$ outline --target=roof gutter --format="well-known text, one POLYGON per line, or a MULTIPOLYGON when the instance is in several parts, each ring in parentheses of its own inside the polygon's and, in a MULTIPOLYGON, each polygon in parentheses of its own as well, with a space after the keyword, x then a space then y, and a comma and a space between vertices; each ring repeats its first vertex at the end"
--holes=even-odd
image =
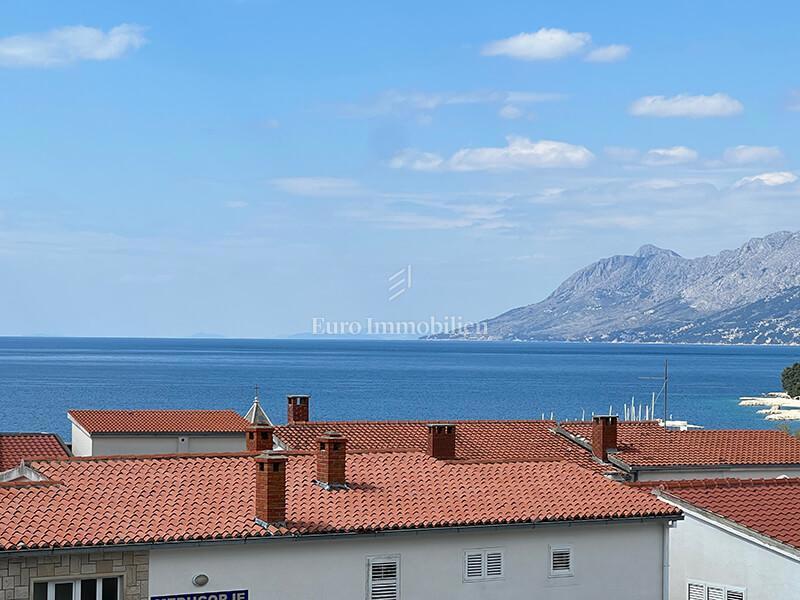
POLYGON ((120 551, 137 551, 175 548, 238 545, 269 542, 308 542, 317 540, 352 539, 356 538, 407 535, 417 535, 431 533, 467 533, 490 530, 531 529, 564 526, 568 527, 598 525, 610 526, 618 524, 638 524, 668 522, 683 520, 683 515, 657 515, 627 518, 613 518, 566 521, 547 521, 543 522, 496 524, 402 529, 367 532, 326 533, 314 534, 266 536, 254 536, 237 538, 156 542, 86 546, 41 548, 0 551, 0 558, 17 556, 48 555, 67 553, 87 553, 113 550, 120 551))
POLYGON ((180 436, 203 437, 244 437, 245 431, 244 429, 240 431, 163 431, 153 432, 140 430, 134 431, 95 432, 88 434, 93 438, 108 438, 129 436, 142 437, 169 437, 180 436))

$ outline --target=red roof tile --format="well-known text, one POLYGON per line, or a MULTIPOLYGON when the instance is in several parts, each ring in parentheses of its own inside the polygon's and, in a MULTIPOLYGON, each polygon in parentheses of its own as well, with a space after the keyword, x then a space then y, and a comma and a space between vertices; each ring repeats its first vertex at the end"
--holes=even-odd
POLYGON ((249 424, 244 418, 233 410, 70 410, 68 416, 90 434, 129 433, 223 433, 243 432, 249 424))
MULTIPOLYGON (((662 467, 783 464, 800 464, 800 440, 782 431, 746 430, 692 430, 686 431, 666 430, 654 421, 639 422, 619 422, 618 427, 618 451, 614 457, 633 467, 662 467)), ((587 422, 571 422, 560 425, 564 430, 581 437, 590 443, 592 424, 587 422)))
POLYGON ((315 466, 312 455, 289 455, 287 470, 287 528, 263 528, 254 522, 255 464, 252 454, 72 459, 34 462, 30 465, 51 480, 46 483, 0 486, 0 549, 9 549, 157 542, 274 535, 370 531, 441 526, 675 516, 679 511, 645 492, 616 483, 571 463, 547 462, 455 463, 435 460, 422 452, 396 453, 352 453, 347 458, 349 490, 326 491, 313 483, 315 466))
POLYGON ((800 512, 798 506, 800 495, 800 478, 785 478, 783 479, 740 479, 694 480, 663 483, 662 487, 668 494, 697 507, 716 514, 756 532, 800 549, 800 512))
MULTIPOLYGON (((460 460, 536 460, 553 461, 568 460, 593 469, 609 470, 608 466, 600 465, 589 457, 587 453, 571 442, 553 432, 556 425, 555 421, 519 420, 459 420, 446 422, 456 424, 456 458, 460 460)), ((443 421, 332 421, 296 423, 275 427, 275 436, 293 450, 310 451, 314 449, 316 438, 327 431, 334 430, 348 438, 348 449, 369 451, 406 450, 427 451, 427 424, 443 421)))
POLYGON ((18 466, 23 459, 40 458, 62 458, 70 455, 58 436, 54 434, 44 433, 0 433, 0 471, 4 471, 18 466))

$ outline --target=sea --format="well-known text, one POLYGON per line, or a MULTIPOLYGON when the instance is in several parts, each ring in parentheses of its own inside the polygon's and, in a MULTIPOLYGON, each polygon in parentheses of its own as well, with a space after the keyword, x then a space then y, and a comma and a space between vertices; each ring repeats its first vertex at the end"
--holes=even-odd
POLYGON ((68 409, 202 409, 229 408, 244 413, 252 402, 255 386, 259 386, 261 402, 274 422, 284 422, 286 394, 310 394, 312 420, 394 419, 542 419, 573 420, 611 412, 623 415, 623 405, 648 406, 656 392, 656 416, 664 415, 662 382, 665 361, 669 361, 668 416, 710 428, 776 428, 753 408, 738 406, 739 396, 779 390, 781 369, 800 360, 800 348, 783 346, 725 346, 437 341, 172 339, 0 337, 0 431, 53 431, 69 439, 68 409))

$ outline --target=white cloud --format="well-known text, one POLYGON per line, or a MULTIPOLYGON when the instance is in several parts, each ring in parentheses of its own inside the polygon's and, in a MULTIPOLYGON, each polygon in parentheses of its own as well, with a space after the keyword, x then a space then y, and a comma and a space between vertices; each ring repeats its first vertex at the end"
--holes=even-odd
POLYGON ((364 105, 349 105, 345 107, 346 113, 352 116, 376 116, 412 112, 431 112, 446 106, 475 105, 486 104, 517 105, 556 101, 565 99, 564 94, 544 92, 495 91, 453 92, 405 92, 394 90, 390 90, 381 94, 373 101, 364 105))
POLYGON ((585 60, 588 62, 603 62, 601 63, 615 62, 623 60, 630 54, 630 47, 626 45, 616 44, 606 46, 599 47, 592 50, 586 55, 585 60))
POLYGON ((445 161, 442 157, 434 153, 417 151, 413 149, 406 149, 394 156, 389 162, 390 167, 398 169, 402 168, 420 171, 432 171, 439 170, 443 165, 445 161))
POLYGON ((24 34, 0 38, 0 66, 9 67, 59 67, 83 60, 103 61, 119 58, 128 51, 139 48, 146 43, 143 27, 131 24, 122 24, 105 32, 99 29, 83 26, 72 26, 55 29, 42 33, 24 34))
POLYGON ((550 140, 532 141, 526 138, 517 136, 508 136, 506 146, 500 147, 467 148, 459 150, 446 159, 436 154, 407 150, 394 157, 390 163, 393 168, 406 168, 425 171, 495 171, 543 168, 574 168, 587 166, 595 157, 586 147, 550 140))
POLYGON ((743 111, 743 105, 737 100, 723 93, 717 93, 712 95, 695 95, 681 94, 673 97, 657 96, 648 96, 640 98, 633 103, 630 108, 630 113, 636 116, 667 117, 688 117, 692 118, 715 117, 726 117, 738 114, 743 111))
POLYGON ((534 33, 522 33, 508 38, 495 41, 484 46, 482 54, 488 56, 506 56, 512 58, 531 61, 560 59, 583 51, 591 42, 591 36, 587 33, 574 33, 555 28, 542 28, 534 33))
POLYGON ((359 182, 348 178, 326 177, 291 177, 272 179, 270 183, 279 190, 295 195, 313 197, 338 197, 363 195, 366 191, 359 182))
POLYGON ((682 182, 668 179, 650 179, 646 180, 635 182, 630 185, 630 189, 639 189, 652 190, 656 191, 661 190, 674 189, 684 185, 682 182))
POLYGON ((511 120, 521 118, 525 113, 519 108, 511 104, 503 106, 498 112, 498 115, 503 118, 511 120))
POLYGON ((738 188, 749 185, 758 184, 773 187, 789 184, 796 182, 798 178, 793 172, 769 172, 760 174, 755 176, 745 177, 736 182, 733 187, 738 188))
POLYGON ((695 161, 698 157, 698 153, 694 150, 685 146, 675 146, 667 148, 658 148, 649 150, 645 155, 643 159, 643 163, 650 166, 661 166, 683 164, 695 161))
POLYGON ((766 163, 781 159, 783 156, 781 150, 777 147, 739 145, 739 146, 728 148, 724 151, 723 157, 724 161, 730 164, 743 165, 757 163, 766 163))

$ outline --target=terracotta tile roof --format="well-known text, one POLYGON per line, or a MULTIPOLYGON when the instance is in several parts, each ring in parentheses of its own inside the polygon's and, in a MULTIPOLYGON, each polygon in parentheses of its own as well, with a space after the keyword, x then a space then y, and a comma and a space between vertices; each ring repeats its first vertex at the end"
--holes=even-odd
MULTIPOLYGON (((553 432, 556 425, 555 421, 521 420, 458 420, 446 422, 456 424, 456 458, 460 460, 506 460, 511 459, 555 461, 568 460, 593 469, 609 471, 608 465, 600 465, 584 451, 571 442, 553 432)), ((330 421, 298 423, 276 426, 275 435, 292 450, 309 451, 314 450, 316 438, 329 430, 337 431, 348 439, 348 448, 355 450, 375 451, 392 450, 408 450, 425 451, 427 447, 427 424, 441 421, 330 421)))
POLYGON ((61 458, 70 456, 62 441, 56 434, 44 433, 0 433, 0 471, 4 471, 18 466, 23 459, 42 458, 61 458))
POLYGON ((800 548, 800 512, 798 506, 800 495, 800 479, 796 478, 778 479, 738 479, 694 480, 663 483, 662 488, 668 494, 694 506, 716 514, 756 532, 796 548, 800 548))
POLYGON ((178 541, 257 536, 370 531, 441 526, 675 516, 679 511, 648 493, 624 486, 571 463, 544 462, 456 463, 435 460, 420 452, 394 453, 351 453, 347 459, 349 490, 325 491, 314 483, 315 460, 310 454, 289 455, 287 470, 287 528, 264 528, 254 523, 255 463, 252 454, 69 459, 31 462, 32 466, 51 481, 26 485, 0 485, 0 549, 9 549, 178 541))
MULTIPOLYGON (((661 467, 790 464, 800 464, 800 439, 780 431, 748 430, 692 430, 686 431, 666 430, 653 421, 640 422, 619 422, 618 427, 618 451, 614 457, 633 467, 661 467)), ((585 422, 570 422, 560 425, 563 429, 590 442, 592 424, 585 422)))
POLYGON ((68 416, 90 434, 129 433, 223 433, 243 432, 248 425, 247 421, 233 410, 70 410, 68 416))

